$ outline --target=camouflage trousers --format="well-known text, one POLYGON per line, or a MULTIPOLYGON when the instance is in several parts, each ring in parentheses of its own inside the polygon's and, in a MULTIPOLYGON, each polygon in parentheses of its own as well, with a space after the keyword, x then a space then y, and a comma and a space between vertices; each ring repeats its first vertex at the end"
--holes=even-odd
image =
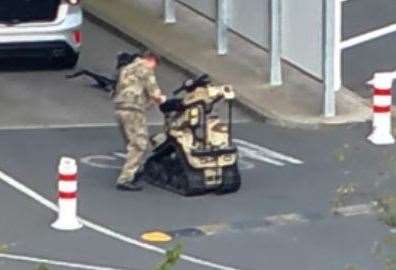
POLYGON ((127 149, 126 160, 120 175, 117 180, 117 183, 125 183, 129 181, 133 181, 135 175, 141 164, 143 157, 148 146, 149 139, 148 138, 147 123, 146 114, 140 111, 130 110, 116 110, 116 115, 118 119, 121 131, 125 139, 127 145, 127 149))

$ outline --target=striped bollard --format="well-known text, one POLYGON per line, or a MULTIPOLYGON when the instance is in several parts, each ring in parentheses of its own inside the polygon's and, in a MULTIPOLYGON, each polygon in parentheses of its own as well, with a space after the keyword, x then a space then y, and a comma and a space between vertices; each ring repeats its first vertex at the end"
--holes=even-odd
POLYGON ((371 134, 367 139, 371 142, 376 145, 387 145, 394 144, 395 140, 392 134, 392 87, 393 81, 396 77, 396 73, 378 73, 374 75, 374 79, 368 82, 368 84, 372 85, 374 89, 373 92, 373 129, 371 134))
POLYGON ((65 231, 69 231, 81 229, 83 225, 79 221, 77 217, 77 164, 75 160, 67 157, 62 157, 59 164, 58 170, 59 174, 58 191, 58 204, 59 208, 58 213, 58 219, 51 226, 55 229, 65 231))

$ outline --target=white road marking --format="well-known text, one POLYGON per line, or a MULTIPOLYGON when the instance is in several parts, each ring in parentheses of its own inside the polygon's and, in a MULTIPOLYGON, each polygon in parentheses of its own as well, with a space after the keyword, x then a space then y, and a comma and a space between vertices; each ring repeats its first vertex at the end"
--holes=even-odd
POLYGON ((0 253, 0 258, 8 260, 24 262, 28 262, 42 264, 56 266, 62 266, 68 268, 74 269, 93 270, 123 270, 125 269, 106 267, 101 266, 97 266, 86 264, 74 263, 70 262, 54 260, 25 256, 10 254, 8 254, 0 253))
MULTIPOLYGON (((240 156, 240 160, 239 164, 241 170, 249 170, 254 168, 255 164, 250 160, 253 160, 273 165, 278 167, 282 167, 286 165, 286 162, 295 165, 300 165, 305 162, 295 158, 275 151, 252 143, 239 139, 233 139, 238 148, 240 156)), ((117 161, 117 158, 124 159, 126 158, 126 154, 121 152, 115 152, 110 155, 95 155, 83 157, 80 161, 84 164, 94 167, 105 169, 119 169, 123 166, 119 165, 110 164, 117 161)))
POLYGON ((98 168, 107 169, 120 169, 123 167, 120 165, 114 165, 107 163, 109 162, 113 162, 117 160, 117 158, 112 156, 106 155, 94 155, 90 156, 87 156, 80 159, 80 162, 87 165, 98 168), (103 163, 99 162, 102 161, 103 163))
MULTIPOLYGON (((6 126, 0 126, 0 131, 27 130, 46 130, 57 129, 90 128, 113 127, 118 127, 118 124, 114 122, 109 122, 111 123, 89 123, 83 124, 85 123, 77 124, 48 124, 28 125, 6 126)), ((150 126, 163 126, 164 122, 162 121, 152 121, 147 123, 150 126)), ((233 124, 242 124, 252 122, 248 120, 240 119, 242 120, 237 120, 233 121, 233 124)))
POLYGON ((309 221, 308 219, 301 215, 297 213, 292 213, 288 214, 283 214, 274 216, 270 216, 263 219, 266 221, 270 224, 274 226, 282 226, 295 224, 308 223, 309 221))
POLYGON ((268 148, 239 139, 234 139, 233 141, 237 144, 238 148, 239 149, 244 151, 244 153, 249 154, 253 159, 257 159, 262 161, 264 160, 257 158, 260 157, 267 159, 271 159, 273 163, 280 163, 284 164, 279 166, 282 166, 285 164, 280 161, 282 161, 297 165, 300 165, 304 163, 303 161, 293 157, 277 152, 268 148))
POLYGON ((114 152, 113 154, 118 157, 125 159, 127 156, 127 154, 125 153, 118 152, 114 152))
POLYGON ((255 151, 253 151, 244 147, 238 146, 239 153, 240 157, 241 158, 245 160, 246 158, 251 159, 276 166, 281 167, 286 165, 282 162, 266 157, 261 155, 255 151))
MULTIPOLYGON (((79 218, 80 221, 84 226, 109 237, 132 245, 137 247, 157 253, 161 254, 165 254, 166 250, 153 245, 148 244, 126 236, 116 232, 102 225, 99 225, 82 218, 79 218)), ((0 180, 14 188, 39 203, 56 212, 58 211, 58 207, 55 204, 36 192, 11 177, 2 171, 0 171, 0 180)), ((203 266, 214 269, 223 270, 242 270, 240 269, 226 266, 212 262, 192 256, 184 254, 182 254, 181 259, 187 262, 203 266)))
POLYGON ((12 131, 17 130, 15 131, 22 130, 41 130, 62 129, 70 129, 77 128, 75 129, 82 128, 91 128, 112 127, 117 127, 117 123, 94 123, 90 124, 66 124, 52 125, 53 124, 46 125, 31 125, 11 126, 2 126, 0 127, 0 131, 12 131))

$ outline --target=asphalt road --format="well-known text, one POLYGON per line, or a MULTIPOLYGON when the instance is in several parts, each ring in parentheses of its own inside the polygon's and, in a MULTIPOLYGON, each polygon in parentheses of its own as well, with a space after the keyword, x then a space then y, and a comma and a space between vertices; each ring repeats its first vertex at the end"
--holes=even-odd
MULTIPOLYGON (((368 203, 381 193, 395 189, 395 147, 376 148, 368 144, 364 139, 370 128, 365 125, 309 130, 284 129, 257 121, 240 110, 236 110, 235 137, 241 152, 240 166, 243 179, 242 189, 238 193, 226 196, 209 195, 191 198, 185 198, 148 185, 141 193, 123 193, 114 189, 114 182, 122 162, 123 142, 113 120, 111 103, 105 94, 92 90, 86 80, 66 81, 62 78, 68 71, 1 72, 0 79, 2 89, 0 129, 0 246, 6 244, 11 254, 121 269, 140 270, 154 269, 163 256, 136 242, 144 231, 158 229, 177 233, 177 238, 170 245, 158 246, 165 249, 179 242, 183 242, 184 252, 194 257, 195 262, 182 261, 176 269, 185 270, 218 269, 259 270, 264 269, 327 270, 342 269, 349 264, 357 265, 362 270, 382 269, 384 259, 375 257, 373 252, 389 235, 388 229, 373 215, 364 215, 346 218, 332 216, 330 209, 337 197, 336 190, 342 184, 355 183, 358 191, 346 200, 346 204, 368 203), (8 184, 11 178, 56 203, 56 169, 58 160, 63 154, 80 160, 79 214, 96 225, 106 227, 112 234, 86 227, 79 232, 63 233, 52 230, 49 225, 56 219, 54 212, 8 184), (197 263, 218 263, 218 267, 197 265, 197 263), (198 228, 206 233, 202 235, 190 233, 198 228), (291 213, 294 217, 285 222, 283 215, 291 213), (113 238, 118 233, 123 237, 113 238)), ((87 22, 85 26, 85 46, 80 67, 90 67, 99 72, 111 73, 115 53, 120 50, 134 50, 134 47, 97 26, 87 22)), ((186 77, 184 73, 165 62, 158 71, 160 85, 165 89, 173 89, 186 77)), ((0 268, 6 270, 31 270, 37 263, 16 261, 2 258, 0 252, 0 268)), ((150 113, 151 132, 157 132, 161 117, 154 108, 150 113)), ((71 268, 50 265, 48 269, 63 270, 71 268)))
MULTIPOLYGON (((354 183, 358 185, 358 193, 347 204, 367 203, 383 191, 395 189, 394 147, 377 150, 362 139, 358 139, 366 130, 367 126, 360 126, 314 131, 288 130, 258 123, 235 124, 235 137, 301 160, 304 164, 295 164, 285 161, 282 167, 256 158, 272 156, 261 152, 243 158, 242 174, 243 184, 241 191, 233 195, 223 196, 208 195, 194 198, 185 198, 148 185, 141 193, 121 193, 113 188, 118 170, 111 167, 99 168, 91 164, 120 166, 123 159, 105 160, 102 156, 115 157, 112 153, 120 151, 123 145, 116 128, 89 128, 0 131, 0 146, 2 150, 0 161, 2 171, 55 203, 56 185, 56 164, 61 155, 73 156, 80 161, 79 177, 80 216, 137 240, 142 232, 155 229, 178 231, 204 226, 214 235, 195 237, 183 234, 172 243, 182 242, 186 253, 211 261, 240 269, 261 269, 264 265, 274 270, 292 269, 341 269, 348 264, 356 264, 362 269, 380 269, 381 263, 371 252, 376 243, 380 243, 388 236, 387 229, 377 219, 375 215, 367 215, 346 218, 333 216, 330 211, 337 189, 341 184, 354 183), (291 213, 301 215, 306 221, 297 224, 271 225, 263 221, 266 217, 291 213), (214 225, 227 229, 213 229, 214 225), (227 230, 231 223, 234 229, 227 230), (87 164, 87 157, 93 157, 87 164)), ((86 228, 76 233, 59 233, 49 229, 49 225, 55 218, 54 213, 5 184, 0 182, 1 201, 0 210, 2 214, 0 232, 2 241, 10 246, 10 253, 20 254, 129 269, 153 269, 162 256, 109 238, 86 228)), ((177 269, 210 269, 183 262, 177 269)))
MULTIPOLYGON (((396 70, 396 48, 394 45, 396 42, 396 32, 383 37, 346 49, 343 54, 343 73, 344 85, 357 92, 364 97, 371 97, 371 93, 370 88, 364 83, 373 77, 373 73, 380 71, 389 71, 396 70)), ((374 30, 378 29, 396 22, 396 2, 393 0, 357 0, 344 2, 343 16, 344 20, 343 25, 343 36, 344 40, 374 30)))

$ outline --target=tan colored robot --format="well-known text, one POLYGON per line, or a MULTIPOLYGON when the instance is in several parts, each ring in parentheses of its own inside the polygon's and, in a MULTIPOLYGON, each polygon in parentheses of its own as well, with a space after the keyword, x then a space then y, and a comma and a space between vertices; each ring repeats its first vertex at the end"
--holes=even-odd
POLYGON ((209 192, 214 192, 218 194, 224 194, 238 191, 241 185, 241 179, 238 168, 238 154, 236 146, 232 143, 232 106, 235 95, 232 87, 228 85, 216 86, 211 85, 208 75, 204 74, 196 80, 188 80, 178 90, 174 91, 175 97, 169 100, 160 107, 165 117, 164 132, 153 137, 154 151, 146 161, 141 176, 149 183, 175 192, 187 196, 199 195, 209 192), (228 119, 224 123, 213 111, 215 105, 223 101, 228 105, 228 119))

